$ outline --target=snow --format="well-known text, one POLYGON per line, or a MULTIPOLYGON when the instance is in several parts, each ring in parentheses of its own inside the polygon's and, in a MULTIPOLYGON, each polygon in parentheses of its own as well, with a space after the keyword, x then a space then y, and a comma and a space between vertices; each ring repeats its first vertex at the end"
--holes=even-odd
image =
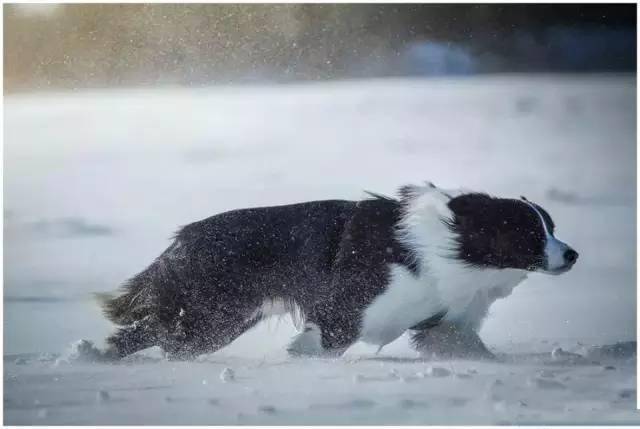
POLYGON ((221 354, 196 362, 171 362, 158 358, 134 359, 115 365, 78 363, 74 365, 52 368, 49 363, 35 362, 20 368, 5 361, 5 422, 14 424, 43 423, 55 424, 328 424, 351 423, 373 424, 394 423, 412 424, 585 423, 620 423, 639 422, 635 406, 635 362, 625 360, 616 371, 604 371, 596 364, 558 364, 550 360, 549 354, 509 364, 466 361, 439 362, 430 373, 419 371, 431 364, 417 358, 389 356, 379 357, 365 356, 336 359, 313 359, 299 360, 273 356, 265 360, 221 354), (232 382, 214 376, 229 371, 232 364, 237 378, 232 382), (553 369, 552 379, 533 375, 540 367, 553 369), (45 421, 38 415, 46 409, 45 421))
POLYGON ((635 207, 636 202, 635 77, 626 75, 560 76, 500 75, 457 79, 396 79, 289 85, 185 89, 111 90, 7 96, 5 100, 4 246, 4 424, 343 424, 640 423, 635 407, 636 392, 635 207), (97 349, 112 328, 102 317, 90 293, 112 290, 147 264, 168 246, 170 236, 179 226, 227 209, 326 198, 361 198, 364 189, 391 194, 398 185, 428 180, 446 188, 461 186, 510 197, 524 196, 548 210, 557 225, 557 236, 581 253, 575 269, 562 276, 531 275, 509 298, 497 302, 480 334, 501 361, 427 361, 410 350, 406 336, 388 345, 377 356, 375 347, 357 343, 340 359, 289 358, 284 350, 297 332, 289 317, 269 319, 220 352, 189 362, 167 361, 160 349, 151 349, 117 364, 101 363, 97 349))

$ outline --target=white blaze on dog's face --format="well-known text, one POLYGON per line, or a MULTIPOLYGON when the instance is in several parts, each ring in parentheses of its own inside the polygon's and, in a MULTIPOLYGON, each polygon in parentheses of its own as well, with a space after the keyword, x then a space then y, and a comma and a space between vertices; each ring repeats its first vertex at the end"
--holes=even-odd
POLYGON ((579 254, 566 244, 555 238, 554 233, 555 226, 549 214, 541 207, 523 198, 521 200, 497 198, 478 193, 466 193, 452 198, 447 205, 453 213, 453 218, 444 220, 454 235, 454 257, 471 266, 499 268, 511 268, 543 272, 551 274, 560 274, 571 269, 577 260, 579 254))
POLYGON ((546 257, 546 265, 542 271, 551 274, 560 274, 569 270, 575 263, 578 257, 578 253, 565 243, 555 238, 553 231, 554 224, 547 212, 539 206, 530 202, 526 198, 521 197, 523 201, 530 205, 533 210, 538 214, 544 230, 546 239, 545 253, 546 257))

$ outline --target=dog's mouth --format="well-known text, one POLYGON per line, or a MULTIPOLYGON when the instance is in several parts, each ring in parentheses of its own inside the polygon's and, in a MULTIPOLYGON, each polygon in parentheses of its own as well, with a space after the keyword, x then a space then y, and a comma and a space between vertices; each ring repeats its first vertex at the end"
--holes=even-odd
POLYGON ((550 268, 547 266, 543 266, 543 267, 539 269, 539 271, 546 274, 555 275, 559 275, 567 272, 570 271, 575 264, 575 259, 574 261, 568 262, 561 266, 557 267, 550 268))
POLYGON ((564 266, 552 269, 542 269, 541 272, 552 275, 559 275, 567 272, 570 271, 573 266, 573 264, 569 264, 564 266))

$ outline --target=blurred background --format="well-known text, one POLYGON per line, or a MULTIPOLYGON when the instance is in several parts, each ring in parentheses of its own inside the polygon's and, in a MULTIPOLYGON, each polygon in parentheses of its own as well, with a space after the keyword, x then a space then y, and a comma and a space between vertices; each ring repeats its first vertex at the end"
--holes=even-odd
MULTIPOLYGON (((443 187, 463 187, 507 197, 525 196, 546 208, 554 218, 559 237, 580 251, 580 261, 570 273, 557 277, 534 274, 507 299, 496 303, 481 334, 490 345, 504 351, 512 343, 534 344, 534 339, 600 344, 636 338, 636 5, 612 5, 284 4, 280 5, 148 4, 4 5, 4 353, 57 352, 81 337, 100 342, 112 328, 102 317, 90 293, 113 290, 160 255, 178 227, 228 209, 329 198, 363 199, 363 189, 392 194, 400 185, 430 180, 443 187)), ((237 353, 261 355, 280 351, 294 332, 291 325, 283 324, 267 336, 262 326, 233 344, 237 353)), ((410 353, 405 337, 383 353, 410 353)))
POLYGON ((579 72, 634 71, 636 64, 636 5, 570 4, 484 4, 404 4, 78 4, 6 4, 4 15, 4 92, 113 86, 194 85, 264 81, 318 80, 389 76, 462 75, 498 72, 579 72))

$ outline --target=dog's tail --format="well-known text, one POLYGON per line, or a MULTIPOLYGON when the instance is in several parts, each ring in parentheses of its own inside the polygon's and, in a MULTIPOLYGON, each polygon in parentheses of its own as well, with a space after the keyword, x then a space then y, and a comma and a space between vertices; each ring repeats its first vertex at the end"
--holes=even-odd
POLYGON ((126 282, 121 289, 120 294, 112 293, 95 293, 94 297, 102 309, 104 316, 112 322, 117 325, 123 326, 128 325, 148 315, 150 304, 150 292, 151 286, 144 272, 126 282))
POLYGON ((119 327, 116 331, 106 339, 107 348, 102 355, 106 359, 118 359, 141 350, 158 344, 159 338, 158 333, 162 331, 159 318, 157 289, 166 285, 166 277, 163 284, 163 267, 164 261, 157 260, 151 266, 129 280, 123 285, 118 293, 97 293, 93 296, 99 304, 105 317, 119 327))
POLYGON ((147 268, 125 282, 117 293, 95 293, 94 297, 102 309, 104 316, 116 325, 125 326, 131 324, 152 314, 161 315, 157 314, 159 305, 168 300, 174 302, 177 289, 175 285, 178 280, 175 266, 171 261, 172 252, 177 243, 174 243, 147 268))
POLYGON ((125 293, 116 297, 113 293, 95 293, 94 297, 100 306, 105 317, 115 324, 118 325, 127 325, 133 323, 134 319, 128 311, 131 301, 131 297, 129 293, 125 293))

